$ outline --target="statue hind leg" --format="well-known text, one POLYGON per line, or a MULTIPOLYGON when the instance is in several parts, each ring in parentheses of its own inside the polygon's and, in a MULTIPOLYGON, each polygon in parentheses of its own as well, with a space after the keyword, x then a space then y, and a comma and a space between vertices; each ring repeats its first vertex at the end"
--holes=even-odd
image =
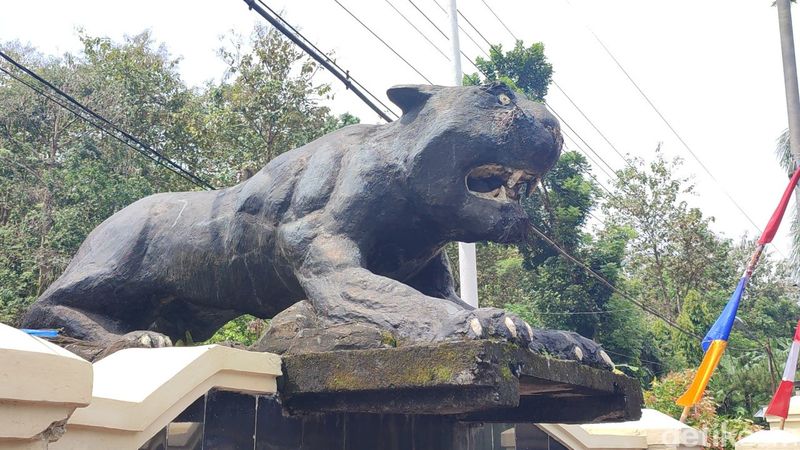
POLYGON ((55 287, 50 289, 31 306, 22 321, 22 327, 37 329, 53 328, 60 331, 60 336, 55 340, 69 350, 89 360, 95 360, 122 348, 137 347, 146 347, 150 348, 172 346, 170 338, 158 332, 147 330, 138 330, 135 325, 95 311, 90 303, 81 304, 79 297, 67 295, 64 290, 55 287))

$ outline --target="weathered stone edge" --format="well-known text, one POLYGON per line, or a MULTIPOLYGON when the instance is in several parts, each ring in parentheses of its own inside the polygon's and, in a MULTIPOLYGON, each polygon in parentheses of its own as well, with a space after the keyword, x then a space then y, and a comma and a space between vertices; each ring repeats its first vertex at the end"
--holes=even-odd
POLYGON ((570 384, 592 390, 610 393, 631 389, 638 390, 638 382, 626 376, 587 366, 575 361, 561 360, 529 351, 508 343, 480 340, 402 347, 398 348, 343 351, 284 356, 285 381, 284 392, 288 394, 307 393, 361 392, 391 389, 440 387, 449 386, 493 386, 502 381, 510 381, 521 376, 557 383, 570 384))
POLYGON ((416 389, 449 386, 494 386, 503 379, 510 381, 514 376, 509 367, 501 368, 497 358, 498 352, 492 349, 500 344, 471 341, 423 345, 397 348, 342 351, 284 356, 285 381, 282 390, 286 394, 313 393, 336 393, 374 391, 410 388, 416 389))

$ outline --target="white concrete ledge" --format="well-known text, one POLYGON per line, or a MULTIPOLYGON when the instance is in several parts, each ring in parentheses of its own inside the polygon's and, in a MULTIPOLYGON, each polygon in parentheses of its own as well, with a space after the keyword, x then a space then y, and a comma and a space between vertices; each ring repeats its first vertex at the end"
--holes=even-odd
POLYGON ((86 406, 91 401, 92 379, 92 365, 59 346, 29 335, 15 328, 0 323, 0 448, 42 448, 49 439, 58 439, 58 430, 51 430, 51 425, 67 419, 77 407, 86 406))
MULTIPOLYGON (((800 395, 794 395, 790 400, 788 414, 788 416, 785 422, 784 430, 793 433, 797 436, 800 436, 800 395)), ((767 415, 765 417, 769 425, 770 430, 779 430, 780 426, 781 418, 767 415)))
POLYGON ((241 350, 215 345, 196 347, 180 347, 156 349, 128 349, 120 351, 94 364, 95 381, 90 406, 77 411, 68 421, 67 432, 62 439, 51 445, 51 449, 80 449, 93 448, 136 449, 162 429, 193 402, 213 388, 249 393, 267 394, 276 392, 276 379, 281 373, 280 358, 276 355, 241 350))
POLYGON ((621 449, 695 449, 700 450, 706 446, 706 437, 703 432, 688 426, 663 413, 650 409, 643 409, 641 420, 616 423, 605 423, 578 425, 544 424, 537 424, 538 427, 569 448, 577 450, 621 449))
POLYGON ((800 437, 791 432, 782 430, 761 430, 746 437, 736 442, 735 446, 736 450, 795 450, 800 449, 800 437))

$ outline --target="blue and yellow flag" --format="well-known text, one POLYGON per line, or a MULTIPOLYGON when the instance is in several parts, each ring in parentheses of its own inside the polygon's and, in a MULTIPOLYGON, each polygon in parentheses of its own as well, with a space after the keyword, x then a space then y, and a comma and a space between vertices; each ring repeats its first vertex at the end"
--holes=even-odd
POLYGON ((689 407, 700 401, 708 383, 724 352, 734 323, 737 311, 750 275, 745 274, 740 280, 736 288, 722 312, 703 339, 701 345, 705 353, 703 360, 692 383, 687 390, 676 402, 680 406, 689 407))

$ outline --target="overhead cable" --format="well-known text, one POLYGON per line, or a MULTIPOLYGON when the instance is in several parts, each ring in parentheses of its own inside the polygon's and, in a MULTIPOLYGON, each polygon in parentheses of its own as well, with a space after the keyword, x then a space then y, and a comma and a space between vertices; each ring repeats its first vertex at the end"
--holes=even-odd
POLYGON ((400 117, 359 83, 350 76, 349 72, 344 70, 336 64, 279 15, 270 8, 261 0, 243 0, 251 10, 255 11, 264 18, 280 32, 294 43, 342 82, 347 88, 352 91, 375 112, 386 121, 390 123, 393 119, 373 101, 370 97, 374 99, 396 117, 400 117))
POLYGON ((399 15, 422 37, 439 53, 443 56, 446 60, 451 61, 450 57, 445 54, 438 46, 407 17, 402 12, 398 10, 396 6, 388 0, 384 1, 399 15))
POLYGON ((338 0, 333 0, 335 2, 364 28, 383 44, 387 48, 429 84, 433 84, 433 82, 429 79, 405 58, 390 45, 378 35, 367 25, 356 16, 338 0))
POLYGON ((0 56, 15 67, 60 96, 64 100, 60 102, 55 100, 52 96, 46 95, 42 89, 35 88, 32 84, 27 82, 4 69, 3 72, 40 94, 45 96, 70 112, 86 121, 95 127, 142 154, 158 164, 170 170, 197 185, 209 189, 215 189, 212 185, 180 164, 167 157, 129 133, 92 109, 82 103, 30 69, 15 60, 0 50, 0 56), (71 104, 91 117, 100 122, 102 126, 71 109, 65 103, 71 104), (108 131, 110 127, 114 132, 108 131))

